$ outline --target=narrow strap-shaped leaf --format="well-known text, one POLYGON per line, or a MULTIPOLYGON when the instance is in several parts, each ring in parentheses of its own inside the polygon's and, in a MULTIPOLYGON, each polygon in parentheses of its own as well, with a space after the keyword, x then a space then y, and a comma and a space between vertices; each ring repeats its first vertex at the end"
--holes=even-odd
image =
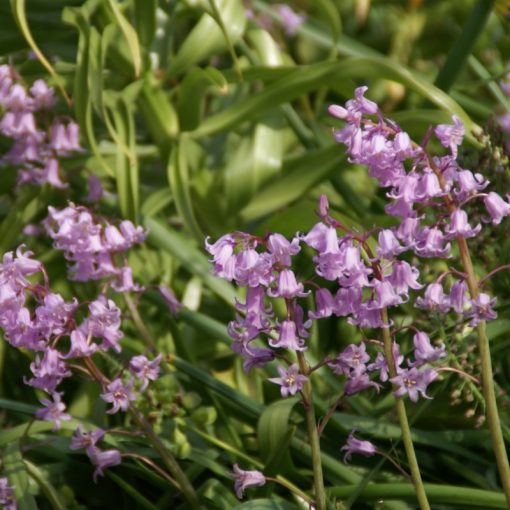
POLYGON ((29 491, 29 478, 20 449, 19 441, 14 441, 7 446, 3 455, 3 462, 4 472, 8 479, 10 485, 14 490, 14 494, 17 504, 18 510, 37 510, 37 505, 34 497, 29 491))
POLYGON ((229 306, 233 306, 236 296, 234 289, 229 283, 214 276, 211 271, 211 266, 205 254, 200 250, 196 246, 192 241, 181 233, 171 229, 157 220, 147 217, 143 221, 144 226, 149 230, 148 240, 154 245, 168 252, 180 262, 186 270, 193 274, 200 276, 204 281, 206 285, 226 302, 229 306))
POLYGON ((66 510, 66 507, 63 502, 62 502, 58 493, 54 486, 49 482, 43 472, 34 464, 26 460, 24 460, 25 467, 28 474, 37 484, 54 510, 66 510))
POLYGON ((201 243, 205 237, 196 219, 191 198, 189 176, 189 169, 187 157, 187 147, 190 142, 184 133, 180 139, 179 143, 174 146, 167 168, 167 175, 177 209, 189 233, 201 243))
POLYGON ((64 98, 70 107, 71 101, 66 91, 62 80, 51 64, 46 58, 38 46, 33 37, 29 27, 26 15, 25 0, 11 0, 11 7, 13 11, 15 19, 22 33, 30 47, 41 63, 44 66, 55 81, 64 98))
POLYGON ((141 51, 137 33, 121 11, 117 3, 117 0, 108 0, 108 3, 112 10, 122 32, 127 42, 131 54, 135 77, 139 77, 141 72, 142 62, 141 51))
POLYGON ((446 92, 450 89, 460 73, 473 49, 475 43, 483 29, 494 6, 495 0, 477 0, 463 28, 461 33, 454 43, 449 53, 445 63, 439 72, 434 83, 438 87, 446 92))
MULTIPOLYGON (((478 508, 485 510, 493 508, 498 509, 506 509, 507 507, 504 495, 498 492, 455 486, 432 484, 425 484, 425 490, 431 503, 452 505, 461 509, 472 508, 478 508)), ((360 501, 372 501, 384 499, 407 499, 413 501, 415 500, 415 491, 413 485, 409 483, 390 483, 386 484, 371 484, 366 486, 361 493, 359 497, 360 501)), ((350 486, 334 487, 327 489, 328 494, 337 498, 346 499, 358 486, 352 485, 350 486)))

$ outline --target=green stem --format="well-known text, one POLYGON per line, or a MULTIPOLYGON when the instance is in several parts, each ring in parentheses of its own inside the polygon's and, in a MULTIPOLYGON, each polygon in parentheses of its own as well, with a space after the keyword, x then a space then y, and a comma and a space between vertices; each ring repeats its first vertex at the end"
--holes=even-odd
MULTIPOLYGON (((476 328, 477 332, 479 352, 481 363, 482 389, 485 401, 487 422, 491 437, 492 444, 501 481, 505 495, 508 507, 510 508, 510 469, 500 422, 494 385, 490 349, 489 342, 486 331, 486 325, 485 321, 480 321, 476 328)), ((478 280, 475 274, 466 240, 463 236, 457 238, 460 255, 464 270, 467 275, 467 283, 471 297, 474 301, 479 294, 478 285, 478 280)))
POLYGON ((130 406, 129 410, 131 415, 135 421, 144 432, 145 435, 155 449, 159 454, 165 465, 178 484, 182 493, 193 509, 201 510, 205 510, 201 504, 196 493, 187 476, 181 468, 175 458, 166 448, 159 437, 154 431, 150 424, 136 407, 130 406))
MULTIPOLYGON (((396 397, 396 408, 404 445, 413 483, 418 501, 421 510, 431 510, 424 487, 415 452, 404 402, 401 397, 396 397)), ((390 377, 396 377, 396 370, 395 361, 393 355, 392 341, 389 327, 384 327, 383 331, 384 349, 389 371, 390 377)), ((382 309, 381 314, 384 324, 389 325, 387 309, 382 309)))
MULTIPOLYGON (((320 443, 313 404, 312 389, 310 378, 303 384, 302 394, 311 451, 314 482, 315 505, 316 510, 326 510, 326 498, 323 478, 321 458, 320 443)), ((305 358, 302 352, 298 352, 297 355, 301 373, 305 375, 309 376, 309 372, 305 358)))

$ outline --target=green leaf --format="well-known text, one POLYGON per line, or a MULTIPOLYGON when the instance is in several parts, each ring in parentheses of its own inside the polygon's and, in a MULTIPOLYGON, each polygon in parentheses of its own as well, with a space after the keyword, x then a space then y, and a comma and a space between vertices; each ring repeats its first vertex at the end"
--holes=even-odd
POLYGON ((158 6, 157 4, 157 0, 134 0, 134 22, 140 43, 145 48, 149 49, 152 42, 155 36, 157 23, 156 20, 156 14, 158 6))
POLYGON ((14 441, 7 446, 4 452, 3 457, 4 474, 8 477, 9 484, 14 490, 14 494, 17 504, 18 510, 37 510, 37 505, 33 496, 29 491, 29 478, 20 449, 19 441, 14 441))
POLYGON ((65 89, 64 83, 51 64, 46 58, 36 43, 33 37, 28 24, 26 13, 25 0, 11 0, 11 6, 16 22, 30 47, 37 57, 40 62, 44 66, 55 81, 57 85, 68 105, 71 105, 71 101, 65 89))
POLYGON ((194 129, 200 124, 203 115, 206 91, 212 86, 216 87, 220 93, 224 94, 228 89, 228 84, 225 78, 220 71, 212 67, 208 67, 204 69, 198 68, 193 68, 187 72, 179 88, 177 103, 177 110, 182 131, 189 131, 194 129))
POLYGON ((440 69, 435 81, 436 86, 447 92, 452 86, 465 64, 472 51, 478 37, 481 33, 488 19, 494 5, 494 0, 477 0, 471 11, 463 29, 459 36, 454 43, 442 68, 440 69))
MULTIPOLYGON (((266 461, 275 461, 275 452, 278 452, 282 464, 293 465, 288 451, 283 451, 280 444, 289 431, 289 418, 294 406, 300 401, 299 397, 293 397, 277 401, 269 405, 260 416, 257 427, 257 437, 261 455, 266 461)), ((273 464, 274 469, 279 467, 273 464)))
POLYGON ((338 146, 334 145, 315 151, 309 151, 302 156, 290 158, 284 161, 280 178, 276 179, 261 190, 254 197, 240 212, 243 221, 249 222, 271 214, 297 200, 310 190, 315 185, 325 179, 334 169, 339 168, 345 156, 338 146))
MULTIPOLYGON (((446 504, 463 509, 468 508, 479 508, 484 510, 489 508, 506 509, 507 507, 504 494, 493 491, 454 486, 430 484, 424 484, 428 499, 431 503, 438 504, 446 504)), ((387 484, 371 484, 365 487, 361 492, 358 500, 365 501, 374 501, 384 499, 403 499, 411 501, 416 501, 416 495, 413 485, 409 483, 405 484, 401 483, 389 483, 387 484)), ((326 490, 330 497, 336 497, 342 499, 348 498, 350 494, 356 490, 358 486, 352 485, 351 486, 333 487, 326 490)))
POLYGON ((190 141, 184 133, 180 139, 178 144, 173 149, 167 168, 167 173, 168 179, 176 207, 188 231, 198 242, 202 242, 205 237, 196 219, 191 198, 189 178, 189 170, 187 156, 189 152, 190 141))
POLYGON ((281 51, 277 44, 272 37, 266 30, 258 29, 250 29, 246 34, 247 41, 253 48, 256 52, 259 62, 265 66, 273 67, 282 66, 284 62, 281 51))
POLYGON ((353 57, 337 62, 324 62, 307 66, 301 66, 282 78, 266 87, 263 91, 240 100, 233 105, 207 119, 195 130, 190 134, 195 138, 201 138, 233 127, 240 123, 255 119, 264 113, 324 85, 333 85, 338 80, 357 77, 365 80, 369 78, 384 78, 400 82, 429 100, 437 106, 459 116, 465 125, 467 134, 478 128, 471 120, 461 107, 445 93, 416 74, 403 67, 395 65, 391 60, 380 57, 353 57))
POLYGON ((231 509, 234 510, 297 510, 298 507, 295 505, 287 502, 281 501, 276 501, 273 499, 253 499, 253 500, 238 504, 231 509))
POLYGON ((141 50, 137 34, 134 28, 127 20, 121 11, 117 2, 117 0, 108 0, 108 3, 112 10, 115 18, 126 40, 131 54, 135 77, 137 78, 140 76, 142 63, 141 50))
MULTIPOLYGON (((227 42, 223 33, 220 27, 209 13, 203 15, 199 21, 192 29, 174 57, 171 58, 168 68, 167 75, 171 77, 179 74, 215 53, 219 53, 227 47, 227 42)), ((217 6, 222 18, 224 26, 228 34, 228 40, 234 45, 243 33, 246 23, 246 17, 243 4, 240 0, 218 0, 217 6)))
POLYGON ((42 491, 51 505, 54 510, 66 510, 66 506, 63 504, 57 491, 54 487, 48 480, 46 474, 41 470, 34 464, 24 459, 24 462, 27 474, 35 481, 42 491))
POLYGON ((137 503, 137 508, 142 508, 146 510, 158 510, 157 506, 152 504, 149 500, 142 495, 139 490, 122 478, 110 470, 106 470, 106 476, 111 479, 128 495, 137 503))

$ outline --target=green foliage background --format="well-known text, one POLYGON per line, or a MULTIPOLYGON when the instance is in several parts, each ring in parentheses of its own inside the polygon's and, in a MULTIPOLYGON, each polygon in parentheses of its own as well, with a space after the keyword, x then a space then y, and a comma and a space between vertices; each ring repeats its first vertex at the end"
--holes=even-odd
MULTIPOLYGON (((47 264, 52 282, 60 292, 87 300, 94 296, 94 286, 67 282, 62 258, 45 238, 35 239, 21 235, 24 224, 43 220, 48 205, 60 206, 85 196, 87 175, 98 175, 109 193, 100 206, 106 215, 131 219, 150 229, 148 243, 130 257, 137 280, 148 286, 162 282, 172 286, 186 307, 175 319, 154 292, 140 300, 139 310, 145 326, 126 319, 123 357, 145 351, 148 340, 169 356, 164 375, 150 391, 144 404, 165 444, 179 459, 208 509, 293 509, 306 507, 274 483, 249 492, 250 501, 237 501, 229 474, 233 463, 283 478, 307 491, 311 488, 310 452, 305 440, 302 412, 296 399, 280 401, 278 389, 265 382, 268 374, 256 369, 247 375, 231 350, 225 324, 234 317, 235 288, 213 277, 203 246, 205 235, 214 239, 234 229, 263 234, 274 230, 288 236, 313 226, 318 195, 326 192, 335 214, 348 224, 368 229, 392 221, 384 216, 384 197, 362 169, 347 163, 342 148, 333 142, 327 105, 347 101, 356 86, 367 83, 371 97, 418 140, 433 123, 448 122, 454 113, 464 121, 468 133, 464 163, 496 177, 502 193, 508 190, 508 163, 492 122, 490 149, 477 135, 495 113, 510 111, 510 104, 497 85, 510 54, 506 4, 487 1, 296 0, 291 7, 306 14, 306 21, 294 37, 287 37, 271 2, 251 1, 253 12, 265 19, 266 29, 247 18, 242 0, 15 0, 0 2, 0 51, 4 62, 12 62, 28 82, 44 76, 61 92, 59 109, 79 122, 86 153, 65 162, 72 186, 68 192, 44 188, 15 188, 15 169, 4 167, 0 181, 0 246, 5 253, 24 241, 47 264)), ((38 402, 35 394, 21 383, 30 359, 2 343, 0 349, 3 464, 15 486, 21 509, 142 508, 189 508, 171 484, 138 460, 127 460, 94 485, 86 456, 68 449, 70 435, 79 423, 129 429, 129 423, 117 415, 107 422, 97 389, 86 380, 75 380, 66 390, 74 421, 64 423, 61 434, 51 433, 51 424, 37 422, 27 428, 38 402)), ((487 431, 474 425, 483 403, 462 399, 456 407, 449 404, 452 391, 473 395, 454 375, 434 386, 435 399, 409 407, 419 459, 433 508, 505 508, 504 498, 498 491, 487 431)), ((376 398, 361 395, 344 402, 334 414, 322 438, 324 471, 332 508, 415 509, 412 486, 385 460, 359 459, 345 466, 338 450, 353 427, 405 464, 390 393, 376 398)), ((499 298, 499 319, 489 327, 508 438, 509 339, 508 279, 502 276, 495 285, 499 298)), ((317 360, 359 338, 359 332, 333 318, 314 328, 309 358, 317 360)), ((475 248, 484 256, 480 271, 508 261, 508 240, 503 227, 475 248)), ((322 417, 341 392, 340 381, 324 370, 314 380, 318 389, 317 414, 322 417)), ((159 461, 143 437, 108 434, 109 444, 159 461)), ((458 356, 475 357, 469 348, 472 337, 456 338, 458 356)), ((431 329, 449 328, 438 320, 431 329)), ((303 258, 302 272, 311 271, 303 258)))

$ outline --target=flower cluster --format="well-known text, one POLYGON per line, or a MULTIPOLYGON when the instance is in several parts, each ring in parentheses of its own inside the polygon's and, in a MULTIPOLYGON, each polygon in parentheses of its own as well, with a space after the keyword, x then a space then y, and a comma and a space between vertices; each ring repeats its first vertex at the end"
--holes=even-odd
MULTIPOLYGON (((245 359, 244 366, 246 370, 254 366, 262 367, 277 357, 281 349, 299 352, 306 350, 306 341, 312 321, 334 316, 347 317, 347 321, 362 328, 389 328, 391 324, 384 321, 382 312, 408 301, 410 289, 417 290, 423 287, 418 281, 419 271, 409 263, 395 258, 402 250, 393 243, 391 230, 382 230, 374 257, 366 257, 367 242, 351 233, 338 236, 339 227, 329 215, 327 200, 322 196, 319 209, 323 221, 316 224, 307 234, 297 234, 290 242, 279 234, 271 234, 262 239, 242 232, 225 235, 213 244, 206 243, 206 248, 212 256, 216 274, 246 288, 246 303, 236 302, 238 313, 235 320, 229 323, 228 331, 233 340, 232 348, 245 359), (318 253, 313 258, 316 274, 326 280, 336 282, 339 288, 334 295, 327 287, 320 287, 317 282, 301 282, 292 269, 292 259, 301 249, 301 244, 307 245, 318 253), (282 298, 287 306, 287 315, 281 320, 275 316, 272 305, 268 300, 282 298), (298 301, 313 292, 315 297, 315 310, 305 311, 298 301), (268 342, 262 346, 258 341, 262 337, 268 342), (312 289, 305 291, 305 285, 309 285, 312 289)), ((398 344, 394 343, 394 357, 397 375, 390 380, 396 387, 395 395, 407 394, 415 402, 420 394, 426 397, 427 386, 438 376, 430 364, 446 356, 444 346, 433 347, 425 332, 416 331, 414 361, 407 360, 407 368, 403 368, 404 357, 400 355, 398 344)), ((345 394, 352 395, 368 388, 379 389, 380 384, 374 381, 374 375, 383 383, 389 379, 388 365, 381 351, 371 364, 365 343, 350 345, 335 358, 328 358, 327 364, 335 373, 346 377, 345 394)), ((268 379, 281 386, 282 397, 298 393, 307 378, 295 364, 287 368, 277 367, 280 377, 268 379)))
POLYGON ((36 80, 29 88, 23 84, 22 79, 12 66, 4 64, 0 66, 0 102, 3 112, 0 122, 0 133, 13 141, 12 147, 2 159, 2 163, 18 166, 18 185, 29 183, 40 185, 46 183, 58 188, 64 188, 68 185, 61 179, 59 158, 66 157, 82 150, 79 141, 79 127, 73 120, 60 117, 52 117, 51 111, 56 102, 54 91, 42 80, 36 80))
MULTIPOLYGON (((240 231, 225 235, 212 244, 205 242, 217 275, 246 289, 246 302, 236 302, 237 316, 228 326, 233 349, 245 359, 244 368, 262 367, 280 355, 282 349, 298 352, 305 351, 311 322, 332 316, 345 317, 349 323, 360 328, 389 329, 393 342, 393 374, 389 374, 388 361, 380 351, 372 361, 364 343, 350 345, 341 353, 325 361, 336 374, 346 377, 345 394, 351 395, 368 388, 379 389, 381 382, 392 382, 395 396, 408 395, 412 402, 426 396, 427 386, 438 377, 433 364, 447 356, 444 345, 433 346, 427 333, 416 329, 414 337, 414 359, 402 356, 388 311, 411 300, 415 307, 429 314, 454 313, 474 327, 481 321, 495 318, 494 299, 484 292, 468 293, 467 275, 455 269, 442 274, 427 285, 420 282, 419 259, 452 258, 451 242, 473 238, 480 232, 483 222, 497 224, 510 214, 510 203, 493 191, 481 193, 490 184, 483 176, 460 167, 457 161, 458 149, 464 134, 464 127, 456 116, 452 125, 438 125, 434 131, 439 144, 448 149, 448 155, 431 156, 395 123, 384 118, 376 104, 365 97, 366 87, 360 87, 346 106, 330 106, 330 113, 346 122, 346 126, 335 132, 336 140, 346 145, 351 162, 368 165, 370 175, 378 180, 380 186, 388 189, 387 195, 392 201, 385 210, 400 220, 398 226, 376 230, 377 243, 368 243, 369 234, 360 235, 330 216, 326 197, 321 197, 318 212, 320 219, 309 232, 296 234, 290 241, 276 232, 260 238, 240 231), (300 281, 292 268, 293 257, 301 251, 303 244, 316 252, 313 258, 316 275, 327 282, 334 282, 337 291, 331 291, 332 283, 322 284, 317 281, 300 281), (465 205, 473 199, 481 199, 487 212, 478 223, 470 222, 465 205), (284 300, 287 312, 284 317, 277 317, 270 301, 274 299, 284 300), (315 297, 315 310, 305 311, 299 301, 311 294, 315 297), (448 276, 449 291, 443 285, 448 276)), ((301 390, 307 375, 292 364, 289 368, 277 367, 280 376, 269 380, 281 386, 282 396, 292 395, 301 390)))
POLYGON ((44 222, 44 226, 48 235, 53 239, 55 248, 63 251, 66 259, 72 263, 70 269, 71 279, 79 281, 100 280, 106 278, 111 278, 111 287, 118 292, 131 291, 141 291, 142 287, 133 282, 132 270, 123 254, 134 245, 142 243, 147 234, 141 227, 135 227, 131 221, 127 220, 121 221, 118 227, 109 223, 104 219, 98 219, 87 207, 71 204, 67 207, 60 210, 50 206, 48 216, 44 222), (120 260, 120 264, 115 263, 120 260))
MULTIPOLYGON (((464 126, 458 117, 453 116, 454 125, 438 125, 433 132, 441 145, 449 150, 449 154, 431 157, 424 147, 412 142, 408 134, 395 123, 384 118, 377 105, 364 97, 367 87, 359 87, 355 93, 355 99, 348 101, 344 107, 336 105, 330 106, 330 112, 333 116, 346 121, 346 126, 335 132, 336 140, 345 145, 351 162, 367 165, 371 176, 377 179, 380 186, 389 189, 387 195, 392 201, 386 208, 386 213, 400 218, 400 226, 379 232, 379 245, 384 241, 384 246, 378 255, 390 260, 395 254, 409 251, 421 258, 451 258, 451 241, 468 239, 476 236, 482 229, 481 223, 472 226, 465 208, 467 203, 477 198, 482 201, 488 214, 480 221, 497 225, 510 213, 510 203, 494 191, 482 192, 490 183, 482 175, 460 167, 457 160, 458 146, 463 142, 464 126)), ((451 310, 470 319, 470 325, 474 326, 481 320, 492 319, 496 317, 493 307, 495 300, 483 292, 472 299, 468 298, 465 278, 456 273, 457 278, 451 286, 449 294, 445 294, 440 278, 426 287, 423 298, 418 299, 414 306, 443 314, 451 310)))
MULTIPOLYGON (((55 430, 59 429, 62 421, 71 418, 62 399, 64 393, 58 389, 64 380, 72 376, 72 367, 83 364, 88 371, 92 355, 98 351, 121 351, 121 312, 113 300, 102 294, 89 303, 79 304, 76 298, 68 301, 52 290, 42 263, 32 258, 32 253, 20 246, 15 253, 6 253, 0 266, 0 326, 8 343, 15 347, 35 352, 35 359, 30 365, 31 376, 24 379, 26 384, 46 393, 47 397, 40 400, 44 407, 37 411, 36 418, 53 422, 55 430)), ((160 356, 151 361, 141 354, 130 359, 124 379, 117 377, 110 381, 103 376, 98 378, 104 388, 100 398, 113 405, 108 413, 127 410, 131 402, 137 398, 139 392, 145 390, 149 382, 158 379, 160 356)), ((97 467, 96 475, 102 473, 101 468, 116 459, 111 452, 101 452, 96 449, 88 449, 87 452, 97 467)))

